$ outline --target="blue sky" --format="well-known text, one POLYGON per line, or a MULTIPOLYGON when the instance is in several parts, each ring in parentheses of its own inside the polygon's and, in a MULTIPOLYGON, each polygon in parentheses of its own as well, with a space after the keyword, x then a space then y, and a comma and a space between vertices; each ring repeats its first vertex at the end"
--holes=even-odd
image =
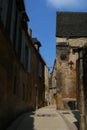
POLYGON ((55 37, 56 29, 56 11, 73 11, 78 12, 76 11, 83 12, 87 12, 87 0, 24 0, 25 2, 26 11, 28 16, 29 16, 30 22, 28 23, 28 27, 32 29, 32 33, 33 37, 37 37, 40 42, 41 42, 42 46, 40 49, 40 52, 48 67, 52 67, 55 59, 56 57, 56 35, 55 37))

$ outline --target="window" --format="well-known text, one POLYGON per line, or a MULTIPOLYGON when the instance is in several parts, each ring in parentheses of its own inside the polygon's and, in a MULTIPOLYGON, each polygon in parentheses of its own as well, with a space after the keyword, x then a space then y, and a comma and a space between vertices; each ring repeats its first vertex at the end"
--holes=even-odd
POLYGON ((21 55, 22 43, 21 44, 22 38, 22 33, 20 28, 19 32, 19 36, 18 45, 18 58, 21 59, 21 55))
POLYGON ((5 27, 6 23, 7 14, 8 4, 8 0, 0 0, 0 13, 1 19, 5 27))
POLYGON ((0 20, 1 20, 2 8, 2 4, 3 6, 2 0, 0 0, 0 20))
MULTIPOLYGON (((10 32, 10 38, 13 44, 14 50, 15 48, 18 53, 18 44, 20 37, 20 35, 21 31, 19 31, 20 19, 20 13, 17 8, 16 3, 16 1, 14 0, 12 0, 11 4, 12 2, 12 13, 10 10, 11 14, 10 19, 8 20, 11 20, 7 22, 8 24, 7 25, 8 27, 7 28, 8 32, 10 32), (10 31, 9 30, 10 27, 10 31), (9 24, 10 24, 10 25, 9 26, 9 24)), ((8 17, 9 17, 9 16, 8 15, 8 17)))
POLYGON ((39 62, 39 77, 42 77, 42 72, 43 72, 42 68, 42 64, 43 63, 39 62))
POLYGON ((28 48, 28 72, 30 72, 30 69, 31 65, 30 67, 31 63, 31 50, 32 49, 28 48))
MULTIPOLYGON (((10 34, 11 28, 10 30, 11 26, 11 24, 12 18, 11 20, 12 16, 12 14, 13 10, 12 12, 13 8, 13 0, 10 0, 8 3, 7 18, 6 19, 6 30, 9 36, 10 36, 10 34)), ((3 1, 4 0, 2 0, 2 1, 3 1)))
POLYGON ((25 66, 25 33, 23 29, 22 31, 22 38, 21 45, 22 43, 21 54, 21 61, 24 66, 25 66))
POLYGON ((16 8, 15 13, 15 18, 13 30, 13 45, 15 49, 16 47, 16 32, 19 28, 17 26, 18 16, 18 12, 16 8))
POLYGON ((11 22, 10 29, 10 38, 13 43, 14 40, 13 38, 14 34, 14 28, 16 17, 16 2, 17 1, 13 0, 12 7, 11 22))
POLYGON ((16 18, 17 22, 15 22, 15 26, 14 37, 14 47, 16 50, 17 53, 18 51, 18 42, 20 42, 18 41, 22 42, 22 32, 20 29, 20 14, 17 10, 16 12, 16 18), (20 36, 21 38, 21 39, 19 38, 20 36), (19 40, 19 39, 20 39, 21 40, 19 40))
POLYGON ((30 48, 28 48, 27 44, 25 47, 25 63, 24 67, 25 65, 25 70, 28 72, 30 72, 30 64, 31 52, 30 48))
POLYGON ((29 47, 25 46, 25 68, 27 72, 28 70, 28 48, 29 47))

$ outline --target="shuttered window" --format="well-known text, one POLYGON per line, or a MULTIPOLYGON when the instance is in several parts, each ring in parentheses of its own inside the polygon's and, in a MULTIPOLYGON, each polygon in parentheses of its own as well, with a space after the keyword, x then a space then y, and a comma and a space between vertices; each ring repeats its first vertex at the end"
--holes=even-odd
POLYGON ((30 72, 31 62, 31 50, 32 49, 28 48, 28 72, 30 72))
POLYGON ((1 14, 1 19, 5 27, 6 23, 7 14, 8 4, 8 0, 0 0, 0 14, 1 12, 0 16, 1 14))
POLYGON ((14 33, 14 28, 15 20, 16 16, 15 18, 16 14, 16 2, 17 1, 13 0, 12 7, 11 22, 10 31, 10 38, 13 44, 14 40, 14 37, 13 39, 14 33))
POLYGON ((43 70, 42 66, 42 62, 39 62, 39 77, 42 77, 42 73, 43 71, 42 68, 43 70))
MULTIPOLYGON (((16 40, 14 40, 15 42, 15 48, 17 53, 18 51, 18 45, 19 35, 19 31, 20 19, 20 14, 19 11, 17 15, 16 13, 17 18, 16 16, 17 22, 16 24, 15 22, 15 30, 16 28, 15 32, 14 37, 16 40), (16 34, 16 39, 15 37, 16 34)), ((17 14, 17 11, 16 12, 17 14)), ((21 38, 22 40, 22 37, 21 38)))
POLYGON ((22 45, 21 56, 21 61, 24 66, 25 66, 25 33, 23 29, 22 31, 22 43, 21 41, 22 45))
POLYGON ((28 71, 28 48, 29 47, 25 46, 25 70, 28 71))
POLYGON ((30 72, 30 68, 31 56, 31 52, 30 48, 26 45, 25 50, 25 70, 28 72, 30 72))

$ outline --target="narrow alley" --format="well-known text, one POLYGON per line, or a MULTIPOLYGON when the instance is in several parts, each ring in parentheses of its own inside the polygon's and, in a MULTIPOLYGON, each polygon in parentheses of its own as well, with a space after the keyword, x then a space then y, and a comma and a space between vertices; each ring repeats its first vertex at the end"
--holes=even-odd
POLYGON ((49 105, 49 106, 38 109, 34 112, 35 111, 28 113, 26 113, 20 117, 15 121, 12 124, 7 130, 78 130, 75 124, 77 122, 78 124, 77 118, 76 120, 75 115, 69 110, 67 111, 63 110, 65 111, 61 110, 56 110, 56 106, 54 105, 49 105))
MULTIPOLYGON (((49 5, 44 2, 49 1, 62 1, 66 6, 66 2, 59 0, 38 0, 34 1, 22 0, 0 0, 0 130, 87 130, 87 10, 80 10, 79 11, 80 7, 74 11, 69 5, 70 10, 66 10, 58 8, 52 9, 49 5)), ((83 9, 87 4, 84 0, 84 4, 83 9)), ((76 6, 76 1, 74 0, 75 8, 76 6)), ((82 7, 82 4, 79 5, 82 7)), ((77 2, 78 4, 81 2, 77 2)))

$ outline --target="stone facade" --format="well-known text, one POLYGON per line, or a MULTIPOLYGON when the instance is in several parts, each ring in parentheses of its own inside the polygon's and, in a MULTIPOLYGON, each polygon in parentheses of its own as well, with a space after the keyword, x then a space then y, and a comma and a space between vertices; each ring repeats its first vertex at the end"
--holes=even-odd
POLYGON ((53 70, 50 76, 50 88, 51 88, 50 90, 51 104, 53 104, 57 103, 59 109, 63 109, 65 108, 70 109, 70 107, 72 107, 71 109, 76 109, 74 108, 78 107, 78 101, 79 103, 78 94, 77 75, 77 62, 79 57, 78 53, 74 53, 74 51, 73 50, 79 47, 83 47, 87 41, 87 38, 83 38, 85 37, 81 38, 77 38, 73 39, 74 38, 70 39, 72 38, 69 39, 65 38, 56 38, 56 62, 55 60, 53 70), (53 87, 55 88, 56 86, 56 100, 54 96, 54 91, 53 87), (68 106, 69 102, 71 102, 74 104, 70 106, 68 106), (64 55, 65 59, 63 59, 61 55, 65 54, 64 55))
POLYGON ((56 68, 55 70, 56 66, 56 60, 55 60, 53 69, 49 77, 49 82, 50 96, 50 104, 55 104, 56 101, 55 101, 56 87, 56 68))
POLYGON ((49 105, 50 100, 49 99, 49 77, 48 76, 49 70, 47 66, 45 66, 45 101, 46 105, 49 105))
MULTIPOLYGON (((57 93, 58 93, 62 96, 58 96, 61 97, 61 102, 64 102, 62 106, 61 104, 61 108, 69 108, 75 109, 77 106, 77 102, 75 102, 79 99, 77 99, 78 95, 77 78, 77 61, 79 56, 78 53, 74 53, 74 51, 73 50, 77 48, 83 47, 86 42, 87 44, 87 39, 86 35, 87 33, 84 32, 86 32, 85 27, 83 24, 79 33, 79 29, 81 28, 76 27, 77 22, 79 27, 83 20, 86 25, 86 23, 85 22, 87 13, 83 13, 65 12, 57 12, 56 16, 56 65, 54 65, 54 68, 51 77, 55 74, 56 80, 56 85, 57 93), (79 24, 77 19, 78 17, 81 23, 80 22, 79 24), (71 18, 73 19, 71 22, 71 18), (75 19, 72 18, 75 17, 75 19), (83 18, 82 20, 80 19, 83 18), (73 25, 73 29, 72 27, 73 25), (72 103, 69 103, 70 102, 72 103)), ((60 99, 58 99, 57 101, 59 100, 59 103, 60 101, 60 99)), ((51 82, 53 82, 52 79, 51 82)), ((59 104, 58 105, 60 106, 59 104)))
MULTIPOLYGON (((62 55, 64 56, 62 57, 67 59, 66 61, 61 61, 61 54, 65 54, 65 52, 57 49, 57 59, 58 73, 60 74, 61 71, 61 80, 59 81, 62 81, 61 88, 62 92, 61 93, 64 98, 63 101, 64 101, 67 99, 68 101, 68 105, 75 109, 76 106, 80 111, 80 128, 81 130, 85 130, 86 128, 87 122, 86 109, 86 76, 86 58, 87 56, 83 56, 84 52, 84 46, 87 42, 87 28, 86 30, 87 24, 86 20, 87 18, 87 13, 85 12, 57 12, 56 23, 56 43, 58 44, 67 43, 69 47, 69 53, 67 53, 67 56, 62 55), (75 99, 77 104, 74 108, 74 104, 69 105, 71 104, 69 102, 72 101, 73 98, 75 103, 75 99), (62 64, 62 68, 61 66, 62 64), (68 99, 67 98, 68 97, 68 99)), ((65 48, 64 50, 66 50, 65 48)), ((85 53, 87 53, 86 51, 85 53)))
MULTIPOLYGON (((78 53, 73 53, 73 49, 76 48, 84 46, 84 45, 87 41, 87 38, 83 38, 85 37, 81 38, 74 38, 76 39, 72 38, 74 39, 70 38, 71 39, 63 38, 57 38, 56 41, 56 57, 57 69, 56 67, 57 71, 56 73, 57 79, 57 85, 60 90, 61 94, 62 94, 63 100, 64 102, 71 101, 75 101, 77 98, 77 85, 76 70, 76 62, 78 58, 78 53), (61 59, 61 55, 63 54, 67 56, 67 58, 65 60, 61 59), (68 45, 66 49, 64 45, 62 45, 62 43, 66 43, 68 45), (58 48, 58 44, 61 44, 60 48, 59 46, 58 48), (63 49, 64 47, 64 51, 63 49)), ((64 103, 65 105, 67 104, 65 103, 64 103)))
POLYGON ((25 11, 24 2, 20 0, 19 1, 11 0, 3 0, 1 5, 0 6, 1 11, 0 12, 0 129, 6 129, 8 125, 22 113, 31 110, 36 109, 36 106, 41 107, 44 105, 45 95, 45 89, 44 80, 45 76, 44 73, 44 69, 45 63, 38 50, 35 48, 34 43, 31 36, 29 35, 27 31, 28 29, 27 25, 27 21, 29 20, 25 11))

